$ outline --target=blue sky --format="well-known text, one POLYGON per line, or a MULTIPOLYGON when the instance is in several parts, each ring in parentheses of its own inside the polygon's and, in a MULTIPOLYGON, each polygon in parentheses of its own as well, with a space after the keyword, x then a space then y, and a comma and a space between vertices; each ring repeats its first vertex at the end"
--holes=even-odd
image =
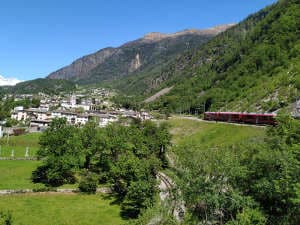
POLYGON ((50 73, 70 63, 79 57, 96 51, 102 48, 110 46, 116 47, 128 41, 136 39, 149 32, 162 32, 169 33, 191 28, 206 28, 221 24, 238 22, 247 16, 270 4, 277 2, 275 0, 172 0, 84 0, 7 0, 1 1, 0 10, 0 75, 7 77, 16 77, 23 80, 27 80, 46 76, 50 73))

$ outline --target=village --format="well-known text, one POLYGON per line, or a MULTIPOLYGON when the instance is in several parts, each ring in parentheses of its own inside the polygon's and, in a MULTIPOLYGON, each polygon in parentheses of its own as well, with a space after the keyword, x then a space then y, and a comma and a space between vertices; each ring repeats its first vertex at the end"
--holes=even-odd
MULTIPOLYGON (((12 110, 10 118, 15 122, 15 125, 10 127, 5 126, 5 121, 2 122, 4 126, 0 131, 0 137, 4 135, 2 134, 17 135, 24 132, 39 132, 45 130, 50 124, 54 118, 65 118, 69 124, 80 127, 85 125, 89 121, 95 121, 99 127, 104 127, 113 122, 119 121, 123 119, 139 119, 142 121, 153 118, 147 111, 135 111, 116 107, 110 100, 110 98, 113 94, 108 90, 101 88, 96 89, 92 89, 88 91, 78 91, 71 93, 51 96, 43 93, 38 93, 39 102, 39 106, 34 108, 26 108, 23 106, 17 106, 12 110)), ((31 101, 35 96, 30 94, 14 95, 14 101, 18 101, 26 99, 31 101)))

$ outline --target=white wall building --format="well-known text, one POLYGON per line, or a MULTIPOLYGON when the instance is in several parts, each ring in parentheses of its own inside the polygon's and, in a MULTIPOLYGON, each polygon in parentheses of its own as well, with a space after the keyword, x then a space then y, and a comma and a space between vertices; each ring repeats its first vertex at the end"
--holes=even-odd
POLYGON ((76 122, 76 120, 77 114, 72 112, 60 111, 53 111, 51 114, 52 118, 57 118, 55 117, 62 118, 66 118, 68 123, 73 124, 77 123, 76 122))
POLYGON ((85 114, 81 114, 83 115, 77 115, 76 119, 75 120, 75 124, 80 125, 85 125, 89 120, 89 115, 85 114))
POLYGON ((28 117, 27 112, 22 110, 23 111, 14 111, 11 115, 11 119, 14 119, 20 121, 28 119, 28 117))

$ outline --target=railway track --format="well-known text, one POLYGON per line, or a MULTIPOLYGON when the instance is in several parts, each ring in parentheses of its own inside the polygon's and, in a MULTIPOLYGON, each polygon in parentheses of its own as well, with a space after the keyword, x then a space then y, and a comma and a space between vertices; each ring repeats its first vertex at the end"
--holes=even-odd
POLYGON ((164 174, 164 173, 161 172, 157 175, 163 184, 164 182, 165 189, 168 193, 169 194, 165 195, 165 199, 160 199, 163 201, 170 204, 166 206, 169 207, 169 214, 173 215, 179 223, 180 222, 181 222, 183 218, 185 210, 184 203, 180 200, 178 200, 178 195, 179 197, 180 193, 177 189, 175 192, 175 185, 169 177, 164 174))
POLYGON ((197 121, 202 122, 209 123, 213 123, 228 124, 237 126, 254 127, 265 129, 266 127, 266 125, 247 124, 245 123, 237 123, 221 121, 205 120, 195 117, 189 116, 179 116, 175 115, 177 116, 171 116, 174 118, 185 119, 197 121))

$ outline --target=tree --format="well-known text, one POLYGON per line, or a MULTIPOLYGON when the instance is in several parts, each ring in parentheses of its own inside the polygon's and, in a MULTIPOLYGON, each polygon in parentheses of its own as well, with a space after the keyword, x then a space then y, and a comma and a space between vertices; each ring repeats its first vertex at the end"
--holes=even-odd
POLYGON ((102 130, 98 128, 96 123, 94 122, 89 122, 81 129, 80 133, 80 137, 85 157, 84 168, 88 169, 90 168, 91 160, 92 156, 96 156, 96 153, 100 154, 103 147, 104 135, 102 135, 102 130))
POLYGON ((82 145, 80 141, 79 130, 71 125, 67 125, 65 118, 55 118, 52 122, 49 128, 44 132, 40 138, 40 148, 37 153, 37 156, 43 160, 43 165, 33 172, 33 180, 36 182, 40 182, 45 183, 52 186, 58 186, 65 183, 75 183, 74 170, 77 168, 81 167, 83 163, 83 156, 82 145))

